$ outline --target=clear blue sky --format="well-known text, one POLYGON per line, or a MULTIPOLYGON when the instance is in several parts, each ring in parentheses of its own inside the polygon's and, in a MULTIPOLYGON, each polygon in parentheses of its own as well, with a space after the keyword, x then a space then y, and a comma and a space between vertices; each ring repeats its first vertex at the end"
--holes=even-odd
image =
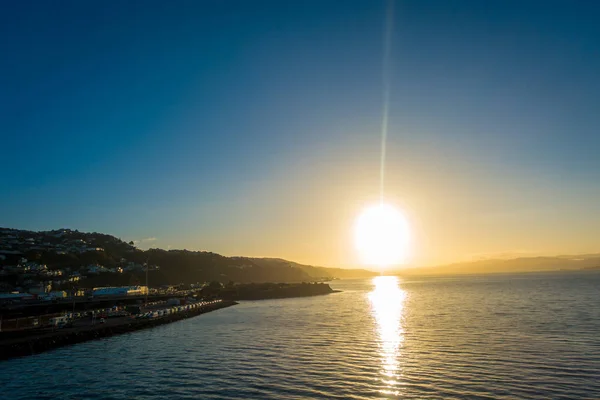
MULTIPOLYGON (((211 250, 227 254, 279 256, 306 262, 346 266, 355 265, 347 234, 360 207, 378 196, 383 21, 387 4, 382 1, 14 1, 5 3, 0 14, 0 138, 1 170, 0 226, 39 230, 63 227, 109 233, 131 241, 152 237, 139 245, 211 250)), ((513 252, 549 253, 593 251, 600 233, 600 3, 589 1, 414 1, 396 3, 392 53, 392 93, 387 175, 388 196, 408 213, 414 231, 415 262, 430 263, 457 260, 476 253, 513 252)))

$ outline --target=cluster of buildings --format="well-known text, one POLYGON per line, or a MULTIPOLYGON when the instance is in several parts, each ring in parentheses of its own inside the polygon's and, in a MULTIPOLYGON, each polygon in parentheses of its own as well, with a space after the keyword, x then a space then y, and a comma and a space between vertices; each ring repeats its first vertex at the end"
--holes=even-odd
POLYGON ((10 287, 7 277, 12 276, 19 276, 20 286, 26 287, 27 289, 36 287, 43 282, 55 287, 71 283, 78 282, 81 278, 78 272, 72 272, 68 269, 48 269, 47 265, 31 261, 22 257, 16 265, 0 265, 0 292, 6 291, 11 289, 16 290, 23 289, 20 287, 10 287))
POLYGON ((69 234, 73 231, 67 230, 61 230, 46 232, 37 232, 23 231, 11 229, 0 229, 0 250, 6 254, 20 254, 30 251, 40 251, 53 252, 57 254, 66 254, 71 253, 80 254, 88 252, 101 252, 105 250, 101 247, 95 246, 83 239, 72 238, 69 234))
MULTIPOLYGON (((124 266, 108 268, 98 264, 92 264, 75 268, 48 269, 47 265, 21 258, 19 262, 15 265, 0 265, 0 281, 5 277, 12 276, 18 276, 20 285, 11 285, 6 282, 0 282, 0 295, 4 292, 13 293, 28 293, 36 297, 50 296, 53 298, 66 297, 66 293, 63 295, 61 291, 52 291, 52 288, 68 287, 70 293, 73 287, 78 286, 78 282, 89 277, 101 274, 121 274, 125 272, 140 272, 145 271, 144 265, 133 263, 124 263, 124 266), (41 286, 43 290, 39 289, 41 286)), ((155 270, 159 268, 158 266, 152 266, 149 270, 155 270)), ((16 299, 19 296, 11 296, 16 299)))
MULTIPOLYGON (((0 292, 0 303, 9 301, 8 302, 32 300, 54 300, 68 297, 68 293, 66 291, 58 290, 52 290, 52 285, 44 282, 33 284, 25 291, 16 290, 11 292, 0 292)), ((77 293, 73 293, 73 295, 84 295, 81 292, 77 293)))
MULTIPOLYGON (((97 262, 89 264, 83 262, 109 260, 110 256, 104 252, 104 245, 111 249, 119 249, 119 255, 136 252, 133 242, 127 243, 108 235, 83 233, 67 229, 39 232, 0 228, 0 302, 8 300, 47 300, 75 296, 91 296, 95 290, 113 290, 118 293, 135 294, 144 293, 148 290, 141 287, 99 288, 84 290, 76 290, 82 280, 103 274, 141 273, 147 269, 145 265, 122 258, 118 262, 111 260, 109 267, 97 262), (74 266, 72 260, 81 261, 82 265, 74 266)), ((159 270, 159 266, 149 266, 148 271, 159 270)))
POLYGON ((96 298, 144 295, 148 294, 149 290, 147 286, 139 286, 105 287, 100 287, 87 290, 79 290, 71 292, 57 290, 53 291, 49 285, 42 284, 31 288, 26 292, 10 292, 0 293, 0 304, 8 302, 39 301, 50 301, 78 297, 96 298))

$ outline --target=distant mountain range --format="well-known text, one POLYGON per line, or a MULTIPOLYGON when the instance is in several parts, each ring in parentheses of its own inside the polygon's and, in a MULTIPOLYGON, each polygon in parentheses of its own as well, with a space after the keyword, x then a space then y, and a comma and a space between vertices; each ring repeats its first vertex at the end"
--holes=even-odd
MULTIPOLYGON (((69 288, 75 283, 80 287, 141 284, 145 282, 146 263, 148 264, 150 286, 188 284, 211 281, 244 283, 277 282, 285 283, 337 279, 368 278, 379 273, 361 269, 330 268, 302 264, 279 258, 229 257, 210 252, 200 251, 151 249, 145 251, 135 247, 134 242, 127 242, 113 236, 100 233, 89 233, 66 229, 39 232, 4 228, 0 228, 0 291, 37 286, 44 282, 51 283, 53 288, 69 288)), ((479 274, 488 273, 510 273, 567 270, 600 269, 600 254, 585 254, 548 257, 524 257, 512 259, 483 260, 430 267, 411 268, 397 271, 399 275, 479 274)))
POLYGON ((493 259, 459 263, 430 267, 410 268, 397 272, 402 275, 429 275, 452 274, 469 274, 502 273, 537 272, 548 271, 572 271, 579 270, 600 269, 600 254, 584 254, 582 255, 571 255, 528 257, 523 257, 511 259, 493 259))

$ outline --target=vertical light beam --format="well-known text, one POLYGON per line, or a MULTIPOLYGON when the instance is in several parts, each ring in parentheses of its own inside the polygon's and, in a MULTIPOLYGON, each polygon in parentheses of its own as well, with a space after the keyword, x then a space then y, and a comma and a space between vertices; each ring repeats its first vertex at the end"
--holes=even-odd
POLYGON ((387 0, 387 4, 384 31, 383 46, 382 76, 383 98, 383 106, 381 130, 381 146, 380 169, 380 202, 383 203, 384 199, 385 166, 386 160, 386 150, 388 131, 389 109, 391 86, 391 44, 394 19, 394 0, 387 0))

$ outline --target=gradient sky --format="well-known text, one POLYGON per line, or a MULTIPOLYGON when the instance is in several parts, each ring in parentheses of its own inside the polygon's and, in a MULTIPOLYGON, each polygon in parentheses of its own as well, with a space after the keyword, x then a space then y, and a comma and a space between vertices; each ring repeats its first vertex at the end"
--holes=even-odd
MULTIPOLYGON (((204 249, 228 255, 274 256, 328 266, 357 266, 352 240, 352 222, 362 208, 378 199, 382 86, 383 35, 386 4, 382 1, 14 1, 5 3, 0 14, 0 145, 1 161, 0 226, 38 230, 64 227, 109 233, 145 247, 204 249)), ((600 251, 600 3, 591 1, 414 1, 397 2, 392 47, 392 79, 385 197, 406 212, 413 234, 412 264, 434 264, 502 254, 552 254, 600 251)))

